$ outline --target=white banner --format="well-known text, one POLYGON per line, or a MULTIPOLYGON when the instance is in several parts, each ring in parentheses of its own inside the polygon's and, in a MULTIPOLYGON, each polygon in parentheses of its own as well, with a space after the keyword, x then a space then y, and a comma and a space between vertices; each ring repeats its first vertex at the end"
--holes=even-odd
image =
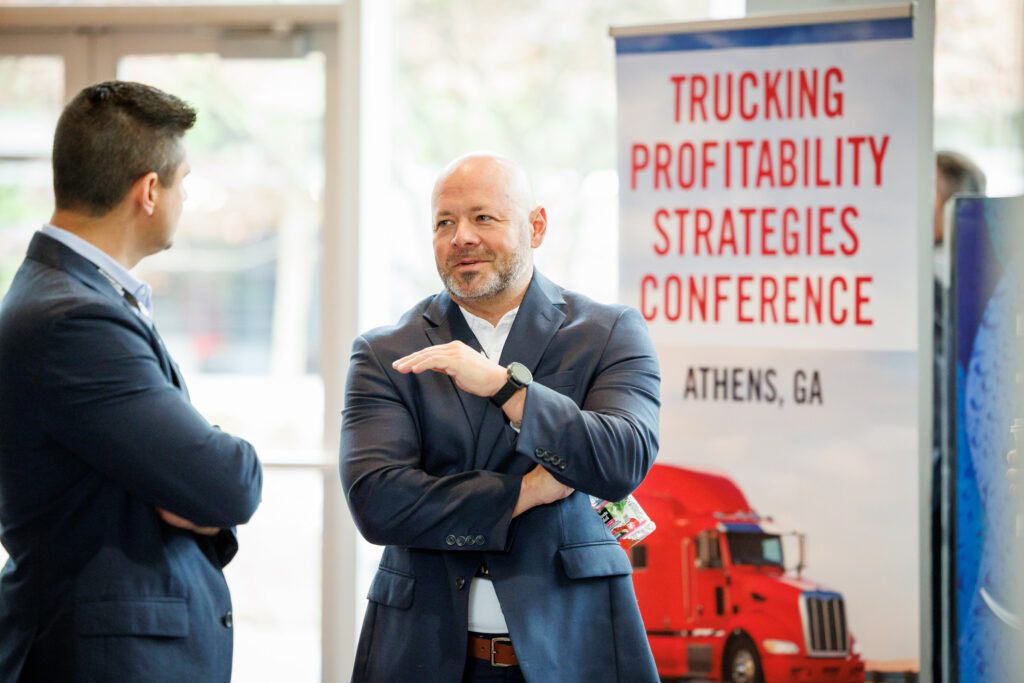
POLYGON ((716 28, 617 38, 620 204, 620 300, 642 310, 658 347, 663 376, 662 444, 658 462, 711 465, 735 479, 759 513, 773 515, 778 525, 808 533, 809 576, 844 594, 850 626, 868 660, 917 659, 919 643, 918 542, 918 226, 912 20, 908 18, 729 30, 716 28))
POLYGON ((776 46, 724 46, 712 49, 621 54, 618 59, 619 121, 619 168, 621 183, 621 295, 643 312, 658 339, 684 344, 876 350, 913 350, 918 340, 915 308, 916 250, 914 193, 915 160, 911 39, 776 46))

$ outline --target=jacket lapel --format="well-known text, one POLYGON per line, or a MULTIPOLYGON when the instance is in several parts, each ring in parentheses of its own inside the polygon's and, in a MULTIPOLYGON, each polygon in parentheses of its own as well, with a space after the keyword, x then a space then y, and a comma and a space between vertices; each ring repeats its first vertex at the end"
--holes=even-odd
POLYGON ((108 299, 115 305, 124 306, 131 309, 131 305, 118 292, 107 278, 102 275, 96 265, 70 248, 58 241, 38 231, 32 238, 27 251, 27 258, 34 260, 56 269, 62 270, 108 299))
MULTIPOLYGON (((26 257, 67 273, 109 300, 112 305, 126 307, 133 316, 137 316, 135 309, 114 287, 110 281, 101 273, 95 264, 62 243, 44 234, 38 232, 31 238, 26 257)), ((140 320, 139 324, 146 329, 150 345, 156 353, 162 369, 168 379, 188 397, 188 393, 179 370, 164 346, 156 330, 140 320)))
MULTIPOLYGON (((440 292, 423 314, 429 324, 426 329, 426 334, 432 345, 446 344, 454 340, 461 341, 477 351, 481 350, 480 344, 466 322, 459 308, 450 298, 447 292, 440 292)), ((489 402, 487 398, 476 396, 459 389, 452 378, 448 377, 448 381, 459 398, 470 425, 475 443, 479 443, 480 423, 489 402)))
POLYGON ((506 366, 514 360, 524 365, 534 373, 551 340, 560 327, 566 316, 561 307, 565 302, 558 287, 536 271, 520 307, 501 355, 500 364, 506 366))
MULTIPOLYGON (((542 275, 535 268, 533 277, 517 313, 509 335, 503 348, 499 363, 504 367, 514 361, 521 363, 534 373, 551 341, 566 317, 561 307, 565 302, 558 287, 542 275)), ((474 460, 475 468, 486 469, 495 450, 495 446, 504 430, 505 420, 503 410, 486 399, 485 412, 474 460)))

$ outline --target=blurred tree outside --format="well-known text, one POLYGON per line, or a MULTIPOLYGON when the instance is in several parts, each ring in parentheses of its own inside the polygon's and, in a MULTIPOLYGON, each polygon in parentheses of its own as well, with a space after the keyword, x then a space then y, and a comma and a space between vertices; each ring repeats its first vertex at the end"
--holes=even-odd
POLYGON ((537 253, 538 267, 560 284, 608 302, 616 298, 618 208, 617 204, 615 47, 609 32, 611 26, 666 23, 742 14, 742 3, 705 1, 682 3, 665 0, 530 0, 514 3, 475 3, 462 0, 395 0, 395 105, 391 112, 393 136, 392 195, 379 201, 388 209, 378 215, 371 230, 383 229, 400 237, 391 241, 389 275, 393 288, 381 320, 393 320, 414 302, 441 288, 432 259, 429 197, 437 172, 454 157, 482 148, 507 155, 525 167, 533 182, 537 203, 546 206, 550 225, 545 243, 537 253))
POLYGON ((312 53, 297 59, 226 59, 214 54, 130 56, 122 61, 118 76, 156 85, 189 101, 198 111, 196 127, 185 136, 193 171, 185 182, 189 195, 173 249, 140 263, 139 274, 154 284, 156 310, 171 348, 182 353, 182 365, 204 372, 236 372, 299 375, 316 370, 318 348, 314 332, 318 308, 314 305, 323 184, 322 139, 324 55, 312 53))
POLYGON ((63 86, 64 72, 62 58, 55 56, 0 56, 0 295, 5 293, 24 255, 24 250, 33 232, 47 220, 53 208, 50 156, 53 131, 63 105, 63 86))
POLYGON ((1024 0, 937 0, 934 59, 934 137, 936 149, 949 149, 967 154, 981 166, 988 178, 988 193, 992 195, 1024 194, 1024 0))

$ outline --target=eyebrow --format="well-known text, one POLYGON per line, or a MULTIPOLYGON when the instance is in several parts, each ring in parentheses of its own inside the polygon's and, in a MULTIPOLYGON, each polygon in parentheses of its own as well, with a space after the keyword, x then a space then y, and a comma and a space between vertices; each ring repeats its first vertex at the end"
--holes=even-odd
MULTIPOLYGON (((481 205, 475 205, 477 206, 470 207, 468 211, 471 213, 475 212, 484 211, 494 211, 488 207, 481 205)), ((437 212, 436 216, 449 216, 454 215, 454 212, 449 210, 443 210, 438 212, 437 212)))

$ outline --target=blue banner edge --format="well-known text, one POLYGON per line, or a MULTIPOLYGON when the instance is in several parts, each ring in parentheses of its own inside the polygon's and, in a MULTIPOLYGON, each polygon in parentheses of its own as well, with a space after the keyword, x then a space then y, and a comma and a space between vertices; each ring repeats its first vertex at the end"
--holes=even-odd
POLYGON ((913 38, 913 19, 908 17, 842 22, 753 28, 637 36, 616 37, 616 55, 662 52, 797 45, 838 42, 853 42, 913 38))

